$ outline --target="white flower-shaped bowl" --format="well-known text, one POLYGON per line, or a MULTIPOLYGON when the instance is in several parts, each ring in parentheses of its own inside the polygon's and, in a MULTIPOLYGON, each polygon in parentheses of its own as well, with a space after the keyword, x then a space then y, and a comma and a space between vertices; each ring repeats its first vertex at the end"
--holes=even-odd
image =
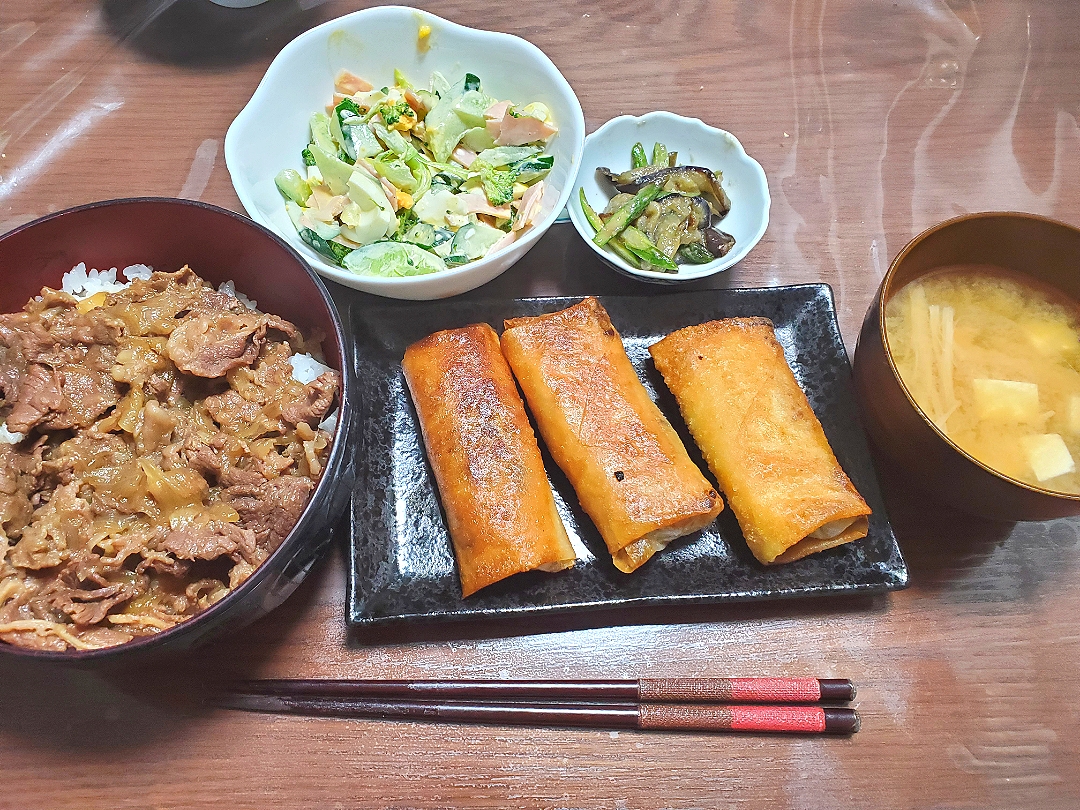
POLYGON ((391 298, 429 300, 460 294, 492 280, 520 259, 548 229, 566 204, 582 159, 585 128, 581 106, 572 88, 548 57, 536 46, 516 36, 468 28, 412 8, 385 6, 362 10, 314 27, 288 44, 275 58, 249 102, 231 124, 225 139, 225 159, 238 197, 251 218, 282 236, 324 277, 353 288, 391 298), (274 176, 285 167, 303 171, 301 152, 308 142, 310 114, 323 109, 334 93, 334 77, 345 68, 379 86, 392 83, 395 67, 420 86, 426 86, 432 72, 439 71, 452 82, 468 72, 479 76, 488 95, 523 105, 537 100, 547 105, 560 132, 548 142, 548 152, 556 158, 547 180, 540 218, 516 242, 491 256, 447 271, 413 277, 385 278, 357 275, 328 262, 300 239, 286 212, 283 198, 274 184, 274 176), (423 25, 431 28, 429 37, 418 36, 423 25))
POLYGON ((659 110, 639 117, 621 116, 610 120, 586 138, 582 163, 568 208, 571 220, 581 236, 606 263, 624 274, 653 283, 679 283, 708 277, 731 267, 743 259, 762 237, 768 225, 771 201, 766 175, 759 163, 748 155, 736 137, 726 131, 709 126, 698 120, 659 110), (607 249, 596 245, 591 239, 595 232, 586 220, 580 204, 579 191, 583 188, 590 205, 601 213, 615 192, 607 178, 597 171, 597 167, 605 167, 616 173, 631 168, 631 148, 640 141, 649 155, 656 142, 664 143, 669 151, 678 152, 677 164, 705 167, 723 175, 721 184, 731 200, 731 210, 715 225, 737 240, 727 255, 705 264, 680 264, 678 273, 652 272, 632 266, 607 249))

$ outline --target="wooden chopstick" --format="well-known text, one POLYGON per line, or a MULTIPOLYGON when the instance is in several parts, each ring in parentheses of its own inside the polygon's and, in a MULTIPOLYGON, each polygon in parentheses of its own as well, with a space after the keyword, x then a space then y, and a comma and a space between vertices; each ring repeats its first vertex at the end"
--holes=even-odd
POLYGON ((412 700, 541 701, 559 700, 624 701, 655 703, 732 703, 787 704, 852 701, 856 695, 856 686, 849 679, 781 678, 647 678, 643 679, 546 681, 520 680, 256 680, 237 683, 231 688, 235 691, 290 697, 380 698, 403 698, 412 700))
POLYGON ((587 727, 597 729, 623 729, 816 734, 854 734, 860 729, 860 719, 854 709, 805 705, 723 705, 652 703, 448 702, 405 700, 386 700, 316 696, 292 696, 231 691, 217 695, 217 704, 225 708, 248 711, 327 717, 424 720, 438 722, 587 727))

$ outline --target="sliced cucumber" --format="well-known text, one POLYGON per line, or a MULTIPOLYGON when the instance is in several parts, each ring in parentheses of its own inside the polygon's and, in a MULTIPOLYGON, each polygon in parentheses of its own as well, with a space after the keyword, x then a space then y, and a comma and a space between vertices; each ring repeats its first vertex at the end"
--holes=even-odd
POLYGON ((456 233, 451 246, 450 254, 464 256, 471 261, 481 257, 500 239, 505 236, 505 232, 481 222, 464 224, 456 233))
POLYGON ((335 224, 325 223, 317 220, 313 220, 311 230, 316 233, 319 237, 325 240, 330 240, 340 235, 341 229, 339 225, 335 224))
POLYGON ((435 242, 432 249, 436 254, 445 259, 450 256, 454 233, 447 228, 436 228, 435 242))
POLYGON ((485 120, 484 113, 495 101, 479 90, 467 90, 454 103, 454 111, 465 124, 469 128, 485 126, 485 120))
POLYGON ((431 224, 425 223, 418 223, 411 228, 401 237, 401 241, 418 245, 423 248, 430 249, 435 246, 437 237, 436 230, 431 224))
POLYGON ((382 152, 382 147, 368 125, 361 122, 360 118, 352 118, 345 121, 341 127, 344 139, 344 147, 351 157, 372 157, 382 152))

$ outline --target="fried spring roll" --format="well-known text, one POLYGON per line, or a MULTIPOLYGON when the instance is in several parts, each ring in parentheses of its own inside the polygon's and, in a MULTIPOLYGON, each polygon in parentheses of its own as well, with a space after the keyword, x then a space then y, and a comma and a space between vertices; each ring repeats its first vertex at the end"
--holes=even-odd
POLYGON ((503 351, 523 391, 550 453, 573 485, 582 506, 598 528, 619 570, 630 573, 674 539, 698 530, 712 521, 724 506, 719 495, 688 456, 681 440, 643 388, 605 311, 597 300, 589 297, 573 307, 552 314, 507 320, 502 341, 503 351))
POLYGON ((772 323, 764 318, 736 318, 687 327, 671 334, 649 348, 655 363, 676 399, 693 436, 727 498, 754 556, 763 563, 783 563, 866 536, 870 510, 838 463, 821 426, 786 361, 772 323))
POLYGON ((429 461, 435 476, 456 557, 464 596, 513 574, 535 569, 554 571, 573 566, 576 557, 558 512, 536 441, 515 383, 500 349, 499 338, 488 324, 479 324, 433 334, 407 348, 402 367, 419 418, 429 461))

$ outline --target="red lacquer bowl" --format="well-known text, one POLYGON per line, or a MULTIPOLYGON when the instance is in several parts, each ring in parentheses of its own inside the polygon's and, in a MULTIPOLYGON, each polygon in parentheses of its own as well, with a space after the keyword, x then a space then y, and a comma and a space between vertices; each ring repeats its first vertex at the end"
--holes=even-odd
POLYGON ((100 270, 143 263, 159 270, 175 271, 185 264, 215 286, 231 278, 239 291, 256 300, 261 311, 276 314, 296 324, 305 335, 321 332, 326 363, 342 373, 337 429, 324 472, 297 524, 278 548, 238 588, 200 614, 158 634, 100 650, 56 652, 31 650, 0 642, 0 654, 80 664, 141 661, 164 654, 182 652, 213 637, 238 629, 273 610, 294 590, 329 544, 330 530, 346 505, 353 478, 353 463, 349 452, 354 390, 349 353, 339 316, 325 286, 296 252, 272 232, 237 213, 201 202, 163 198, 135 198, 97 202, 48 215, 0 236, 0 312, 17 311, 44 286, 59 288, 63 274, 80 262, 100 270))

